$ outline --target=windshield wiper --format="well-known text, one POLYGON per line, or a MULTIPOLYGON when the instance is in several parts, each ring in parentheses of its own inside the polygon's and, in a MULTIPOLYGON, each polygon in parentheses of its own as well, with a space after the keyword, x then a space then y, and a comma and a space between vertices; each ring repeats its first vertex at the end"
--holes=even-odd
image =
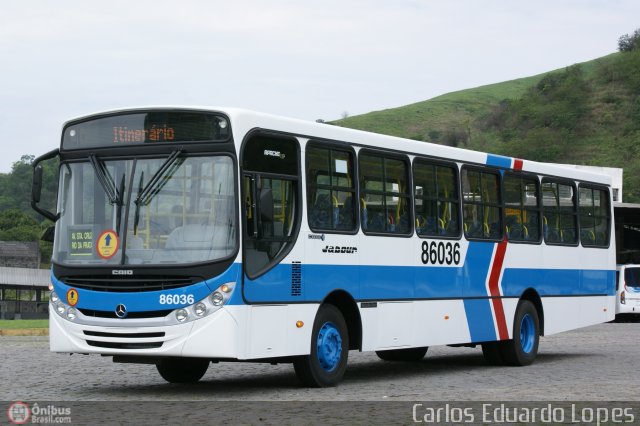
POLYGON ((141 175, 139 183, 138 194, 134 202, 136 206, 134 217, 134 236, 137 232, 137 227, 139 220, 139 210, 141 205, 148 205, 158 192, 159 193, 172 177, 174 172, 180 167, 184 160, 184 158, 179 158, 183 152, 181 149, 174 151, 171 154, 162 164, 143 188, 143 172, 141 175))
POLYGON ((116 233, 119 237, 120 224, 121 225, 122 208, 124 204, 123 200, 125 181, 125 173, 123 173, 121 179, 119 189, 117 190, 116 199, 117 197, 116 203, 117 207, 116 212, 116 233))
POLYGON ((118 196, 116 186, 114 181, 112 177, 106 167, 102 161, 97 159, 96 155, 90 155, 89 159, 94 169, 97 178, 104 190, 111 204, 115 204, 118 200, 118 196))
POLYGON ((125 178, 125 174, 123 173, 119 188, 117 188, 114 180, 103 162, 94 155, 90 155, 89 158, 90 162, 94 169, 95 174, 105 193, 110 203, 117 206, 116 217, 116 234, 119 235, 121 219, 121 213, 123 205, 123 201, 125 178))
MULTIPOLYGON (((134 217, 134 235, 138 234, 137 233, 137 229, 139 221, 139 205, 136 201, 136 207, 134 217)), ((140 176, 138 188, 138 194, 141 194, 143 189, 144 171, 142 171, 140 176)))

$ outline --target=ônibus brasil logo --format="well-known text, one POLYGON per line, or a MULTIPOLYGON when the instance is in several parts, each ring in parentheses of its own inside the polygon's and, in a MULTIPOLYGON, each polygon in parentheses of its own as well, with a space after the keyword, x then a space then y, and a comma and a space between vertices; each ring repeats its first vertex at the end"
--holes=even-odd
POLYGON ((11 423, 20 425, 24 424, 29 420, 31 416, 31 412, 28 404, 20 401, 12 403, 9 407, 7 411, 7 415, 8 419, 11 423))

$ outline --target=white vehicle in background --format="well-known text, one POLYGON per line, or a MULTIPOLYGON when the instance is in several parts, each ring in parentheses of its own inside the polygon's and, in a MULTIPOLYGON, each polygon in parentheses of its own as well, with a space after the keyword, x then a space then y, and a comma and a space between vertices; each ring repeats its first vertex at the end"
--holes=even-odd
POLYGON ((616 317, 631 315, 636 315, 640 316, 640 264, 631 264, 627 265, 617 265, 616 284, 617 295, 616 312, 616 317))

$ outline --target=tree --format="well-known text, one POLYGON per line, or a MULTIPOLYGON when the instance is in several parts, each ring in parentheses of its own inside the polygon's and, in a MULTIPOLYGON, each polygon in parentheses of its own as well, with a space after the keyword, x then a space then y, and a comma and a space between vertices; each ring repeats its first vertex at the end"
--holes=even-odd
POLYGON ((24 213, 16 209, 8 209, 0 212, 0 232, 9 230, 13 228, 24 226, 31 227, 39 227, 38 222, 31 217, 24 213))
POLYGON ((632 35, 626 34, 622 35, 618 40, 618 48, 620 52, 629 52, 637 50, 640 50, 640 28, 634 31, 632 35))
MULTIPOLYGON (((35 157, 31 155, 23 155, 19 161, 13 162, 11 173, 0 173, 0 240, 7 241, 38 241, 44 230, 53 223, 44 219, 30 207, 32 177, 33 171, 32 164, 35 157)), ((43 162, 43 185, 40 205, 51 211, 55 211, 55 203, 58 180, 58 172, 59 164, 57 158, 43 162)), ((52 244, 44 241, 39 241, 41 257, 46 264, 51 257, 52 249, 52 244)))
MULTIPOLYGON (((0 174, 0 211, 12 209, 17 209, 39 221, 43 219, 36 212, 32 210, 30 205, 31 199, 31 188, 33 171, 32 164, 34 159, 34 155, 23 155, 20 160, 13 163, 11 172, 7 174, 0 174)), ((42 195, 40 205, 54 212, 55 208, 56 193, 58 182, 58 170, 59 164, 57 159, 53 159, 41 163, 43 167, 43 182, 42 195)))

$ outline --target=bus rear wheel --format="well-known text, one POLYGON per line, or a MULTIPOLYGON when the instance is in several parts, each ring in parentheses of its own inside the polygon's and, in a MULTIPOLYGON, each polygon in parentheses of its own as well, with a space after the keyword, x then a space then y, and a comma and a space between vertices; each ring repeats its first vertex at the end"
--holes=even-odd
POLYGON ((160 375, 169 383, 194 383, 198 381, 203 377, 207 370, 209 365, 209 360, 205 359, 191 358, 168 358, 160 361, 155 365, 160 375))
POLYGON ((347 367, 349 344, 348 330, 343 315, 334 305, 322 305, 318 311, 314 324, 311 339, 310 355, 298 357, 293 363, 295 372, 304 385, 311 387, 325 387, 334 386, 342 380, 347 367))
POLYGON ((537 354, 539 342, 540 329, 538 312, 533 304, 527 300, 521 300, 517 307, 514 319, 513 332, 513 339, 500 342, 500 354, 505 364, 513 366, 523 366, 530 365, 535 359, 537 354))
POLYGON ((428 347, 417 347, 415 348, 399 349, 380 351, 376 351, 376 355, 382 360, 387 361, 397 361, 414 362, 422 360, 428 351, 428 347))

